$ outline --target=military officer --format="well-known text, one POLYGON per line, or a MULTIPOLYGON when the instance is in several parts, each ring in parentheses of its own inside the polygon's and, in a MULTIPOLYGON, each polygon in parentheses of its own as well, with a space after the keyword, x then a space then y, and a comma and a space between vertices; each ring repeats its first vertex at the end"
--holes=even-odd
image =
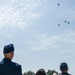
POLYGON ((58 74, 61 75, 72 75, 68 73, 68 67, 67 63, 63 62, 60 64, 60 69, 61 73, 58 74))
POLYGON ((15 51, 14 46, 13 44, 9 44, 9 45, 4 46, 3 52, 4 56, 3 60, 0 62, 0 75, 22 75, 22 70, 21 65, 18 64, 14 62, 12 62, 12 59, 14 55, 14 49, 15 51))

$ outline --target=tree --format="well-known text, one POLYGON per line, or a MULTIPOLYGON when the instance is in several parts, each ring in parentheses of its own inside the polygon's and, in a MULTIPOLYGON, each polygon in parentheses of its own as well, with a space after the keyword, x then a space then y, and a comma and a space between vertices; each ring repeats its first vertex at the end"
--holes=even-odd
POLYGON ((34 75, 34 72, 30 71, 26 72, 25 71, 23 75, 34 75))
POLYGON ((57 74, 59 73, 54 70, 48 70, 46 74, 49 75, 53 75, 53 73, 57 73, 57 74))

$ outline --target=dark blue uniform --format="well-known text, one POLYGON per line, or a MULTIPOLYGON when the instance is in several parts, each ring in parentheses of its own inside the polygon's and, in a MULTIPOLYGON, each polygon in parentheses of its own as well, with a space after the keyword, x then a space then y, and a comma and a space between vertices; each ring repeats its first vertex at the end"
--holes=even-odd
POLYGON ((13 62, 9 59, 8 58, 4 58, 0 63, 0 75, 22 75, 22 72, 21 65, 18 64, 13 62))
POLYGON ((72 75, 70 74, 66 72, 67 73, 61 73, 58 75, 72 75))

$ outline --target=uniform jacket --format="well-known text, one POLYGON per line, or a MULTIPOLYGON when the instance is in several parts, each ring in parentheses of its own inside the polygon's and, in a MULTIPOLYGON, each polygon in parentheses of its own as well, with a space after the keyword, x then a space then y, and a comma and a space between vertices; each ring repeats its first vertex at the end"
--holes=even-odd
POLYGON ((4 58, 0 63, 0 75, 22 75, 22 72, 21 65, 17 64, 18 63, 13 62, 9 59, 8 58, 4 58))
POLYGON ((66 73, 61 73, 58 75, 70 75, 72 74, 66 73))

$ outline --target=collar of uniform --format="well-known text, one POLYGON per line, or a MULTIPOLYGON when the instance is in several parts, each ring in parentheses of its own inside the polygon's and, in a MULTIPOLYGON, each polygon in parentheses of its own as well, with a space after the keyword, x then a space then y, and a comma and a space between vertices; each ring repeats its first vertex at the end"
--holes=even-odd
POLYGON ((66 72, 64 73, 61 74, 63 75, 68 75, 68 73, 66 72))
POLYGON ((7 58, 2 59, 5 61, 11 62, 11 59, 7 58))

